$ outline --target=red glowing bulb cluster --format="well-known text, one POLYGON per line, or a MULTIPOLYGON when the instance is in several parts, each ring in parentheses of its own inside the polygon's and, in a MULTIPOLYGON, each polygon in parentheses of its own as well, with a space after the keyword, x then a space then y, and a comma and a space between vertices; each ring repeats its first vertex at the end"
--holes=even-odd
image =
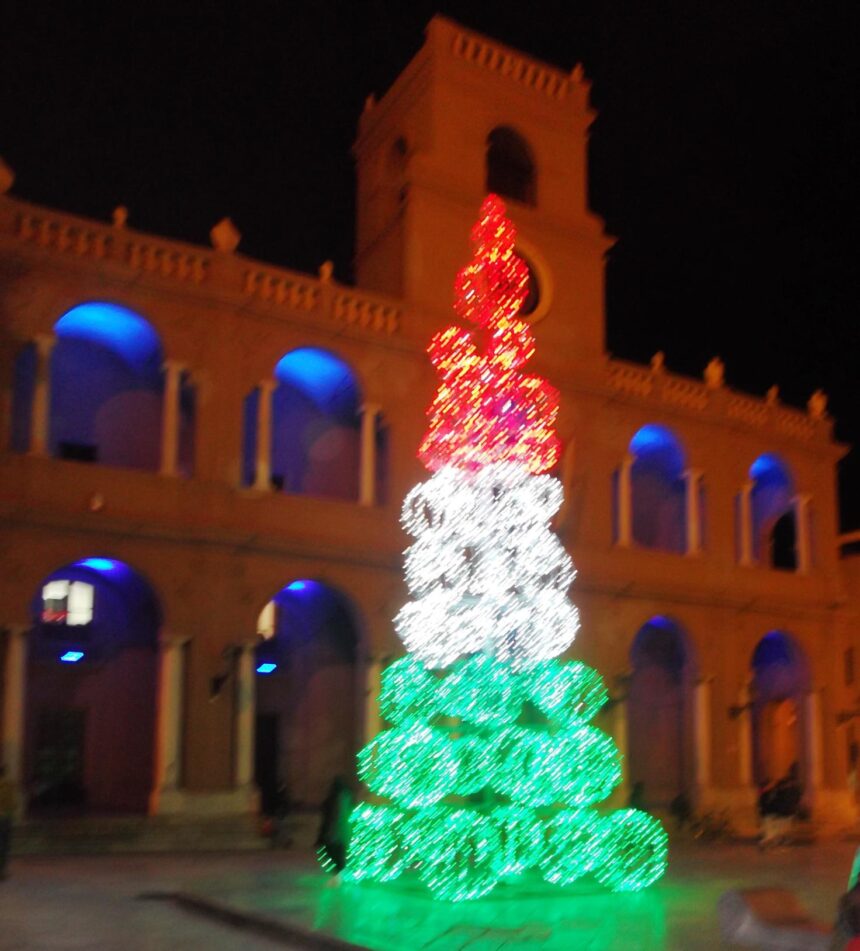
POLYGON ((429 426, 419 450, 419 458, 432 472, 448 464, 468 470, 499 462, 516 462, 535 474, 550 469, 558 460, 559 444, 554 428, 559 406, 559 392, 541 377, 522 374, 519 369, 536 351, 531 329, 518 315, 527 294, 528 268, 515 251, 516 231, 497 195, 489 195, 482 204, 480 217, 471 234, 474 253, 472 261, 459 272, 455 284, 455 309, 459 316, 476 324, 483 331, 484 345, 479 348, 469 331, 455 325, 434 336, 428 351, 441 381, 428 414, 429 426))

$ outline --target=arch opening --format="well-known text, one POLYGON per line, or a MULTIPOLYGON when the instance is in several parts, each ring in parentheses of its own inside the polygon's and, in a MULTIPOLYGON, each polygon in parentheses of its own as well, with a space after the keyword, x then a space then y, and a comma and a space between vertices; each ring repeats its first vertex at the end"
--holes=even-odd
POLYGON ((486 163, 486 190, 533 207, 537 202, 536 168, 531 149, 524 138, 511 128, 504 126, 493 128, 487 138, 486 163))
POLYGON ((682 443, 669 428, 655 424, 649 424, 640 428, 634 435, 629 445, 629 452, 634 458, 631 474, 632 518, 632 536, 635 543, 643 547, 682 554, 686 548, 686 482, 684 477, 686 458, 682 443))
POLYGON ((751 507, 753 557, 758 562, 777 569, 793 571, 797 569, 796 524, 793 500, 794 496, 794 480, 787 464, 777 454, 765 453, 757 458, 750 467, 749 476, 753 484, 751 507))
MULTIPOLYGON (((353 500, 358 498, 359 484, 360 423, 361 393, 356 376, 347 364, 327 351, 309 346, 288 352, 275 366, 276 386, 271 397, 271 449, 269 462, 271 488, 294 493, 353 500)), ((257 429, 260 410, 261 392, 259 388, 246 397, 244 408, 243 477, 246 485, 254 484, 257 473, 257 429)))
POLYGON ((810 688, 810 676, 807 658, 796 640, 783 631, 773 630, 764 635, 755 648, 751 659, 752 675, 752 689, 753 771, 755 782, 759 787, 785 777, 795 763, 803 782, 809 775, 808 752, 805 741, 805 727, 806 713, 804 700, 810 688))
POLYGON ((634 638, 630 652, 632 673, 629 685, 628 706, 629 776, 631 785, 640 784, 640 798, 651 806, 666 807, 681 792, 691 795, 694 779, 693 770, 691 715, 694 671, 688 639, 682 628, 669 618, 655 615, 641 627, 634 638))
POLYGON ((153 782, 160 606, 150 586, 136 571, 123 562, 103 557, 89 557, 61 567, 44 578, 30 605, 33 623, 28 649, 25 724, 24 777, 29 809, 36 811, 87 811, 101 813, 146 812, 153 782))
POLYGON ((256 711, 255 780, 260 790, 263 811, 270 815, 288 803, 296 809, 315 809, 321 804, 335 776, 355 777, 355 757, 361 736, 361 705, 363 698, 359 685, 358 649, 360 640, 356 616, 347 598, 326 584, 311 579, 297 579, 284 586, 263 609, 258 620, 258 633, 263 639, 256 650, 256 711))

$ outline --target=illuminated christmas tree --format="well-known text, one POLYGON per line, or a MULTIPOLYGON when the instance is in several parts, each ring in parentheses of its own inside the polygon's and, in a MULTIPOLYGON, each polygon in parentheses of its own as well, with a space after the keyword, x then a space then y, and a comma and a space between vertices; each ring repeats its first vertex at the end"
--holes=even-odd
POLYGON ((434 475, 409 493, 403 505, 403 525, 415 541, 406 554, 406 580, 412 597, 394 621, 409 654, 383 671, 380 713, 390 724, 359 753, 359 776, 385 804, 361 804, 352 812, 347 874, 354 880, 386 881, 414 868, 437 897, 454 900, 475 898, 532 868, 550 882, 564 885, 588 874, 614 890, 640 890, 664 874, 667 837, 659 821, 636 809, 602 813, 595 809, 621 781, 620 756, 612 738, 590 723, 608 698, 601 676, 580 662, 556 660, 575 640, 579 613, 566 595, 575 575, 571 560, 549 525, 563 500, 560 482, 546 473, 558 460, 559 446, 555 431, 559 393, 545 381, 520 371, 536 349, 530 327, 517 316, 526 295, 527 267, 515 251, 515 231, 498 197, 487 197, 472 235, 475 256, 455 281, 456 311, 478 328, 475 333, 454 326, 435 336, 428 351, 441 380, 418 457, 434 475))

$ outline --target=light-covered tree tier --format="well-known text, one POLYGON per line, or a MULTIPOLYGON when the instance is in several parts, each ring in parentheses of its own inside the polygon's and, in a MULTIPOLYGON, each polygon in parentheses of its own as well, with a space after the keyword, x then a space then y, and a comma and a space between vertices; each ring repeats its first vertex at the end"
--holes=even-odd
POLYGON ((379 705, 393 727, 378 734, 359 754, 359 775, 371 790, 394 804, 362 804, 354 810, 347 868, 350 878, 386 881, 413 867, 437 897, 456 900, 480 897, 499 883, 536 868, 548 882, 564 885, 588 874, 613 890, 635 890, 647 886, 664 872, 667 836, 658 821, 638 810, 621 810, 601 815, 592 807, 606 799, 621 780, 620 757, 612 738, 589 722, 606 702, 607 692, 598 673, 580 662, 543 661, 519 666, 480 653, 459 662, 446 672, 431 672, 411 656, 398 660, 384 671, 379 705))

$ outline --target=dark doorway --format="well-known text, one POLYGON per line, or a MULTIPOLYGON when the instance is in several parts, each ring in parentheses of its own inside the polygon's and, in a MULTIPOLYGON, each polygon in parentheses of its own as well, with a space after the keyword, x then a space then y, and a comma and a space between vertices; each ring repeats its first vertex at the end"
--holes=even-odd
POLYGON ((36 729, 33 780, 34 794, 30 804, 35 807, 59 809, 82 807, 86 804, 84 781, 84 770, 86 731, 86 711, 81 709, 43 709, 39 713, 36 729))
POLYGON ((797 567, 796 548, 796 530, 794 513, 790 511, 782 515, 775 523, 771 535, 771 563, 773 568, 784 570, 795 571, 797 567))
POLYGON ((279 756, 279 713, 258 713, 256 717, 255 750, 255 780, 261 796, 261 810, 266 815, 273 815, 277 813, 280 801, 278 770, 279 756))

